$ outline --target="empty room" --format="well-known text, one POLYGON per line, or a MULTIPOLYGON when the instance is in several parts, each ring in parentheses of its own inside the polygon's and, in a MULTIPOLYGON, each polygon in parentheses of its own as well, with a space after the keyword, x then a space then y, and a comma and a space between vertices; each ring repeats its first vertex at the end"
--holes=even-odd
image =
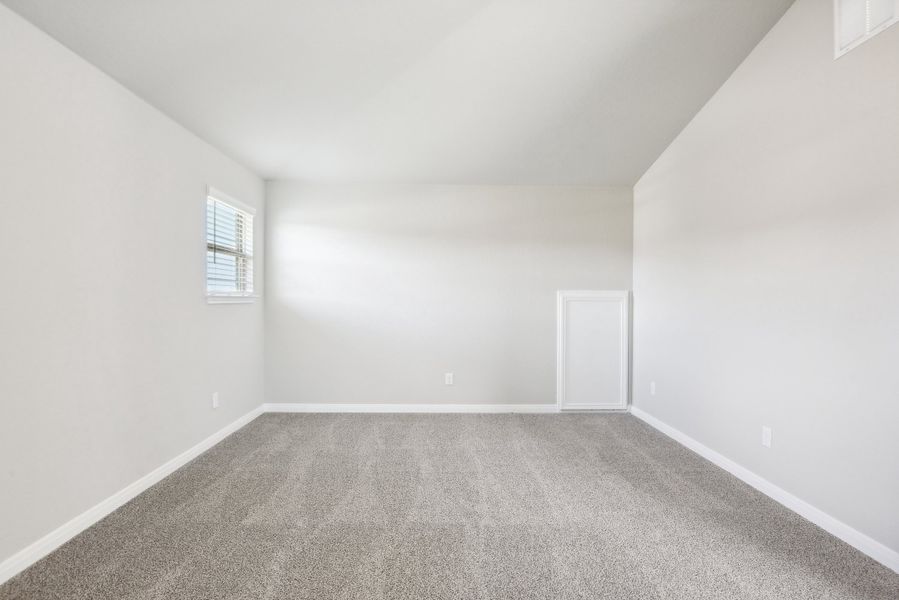
POLYGON ((899 600, 899 0, 0 0, 0 243, 6 287, 0 301, 0 600, 551 600, 899 600))

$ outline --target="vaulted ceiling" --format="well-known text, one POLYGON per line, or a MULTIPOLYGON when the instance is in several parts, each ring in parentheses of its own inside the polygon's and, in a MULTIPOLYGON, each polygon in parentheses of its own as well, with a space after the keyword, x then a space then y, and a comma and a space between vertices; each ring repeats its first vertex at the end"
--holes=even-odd
POLYGON ((191 130, 267 178, 295 178, 313 181, 487 184, 633 184, 790 5, 791 0, 78 0, 1 0, 10 7, 191 130))

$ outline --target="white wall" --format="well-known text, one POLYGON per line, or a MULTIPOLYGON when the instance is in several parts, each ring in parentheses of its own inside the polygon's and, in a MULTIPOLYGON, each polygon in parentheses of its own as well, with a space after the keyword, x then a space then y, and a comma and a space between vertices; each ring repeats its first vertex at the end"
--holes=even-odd
POLYGON ((204 299, 205 187, 209 183, 261 209, 265 185, 255 176, 210 147, 0 5, 0 253, 3 257, 0 343, 0 561, 104 499, 259 405, 263 394, 263 305, 209 306, 204 299), (209 394, 220 391, 222 406, 213 412, 209 394))
POLYGON ((837 61, 833 60, 832 2, 823 0, 799 0, 635 187, 635 405, 894 550, 899 550, 899 253, 899 27, 894 27, 837 61), (762 424, 773 426, 774 442, 770 451, 759 444, 762 424), (657 381, 657 395, 649 396, 649 381, 657 381))
POLYGON ((266 290, 266 401, 278 403, 545 404, 555 402, 555 291, 560 288, 631 289, 632 206, 630 189, 482 186, 312 186, 278 181, 268 186, 268 286, 266 290), (455 386, 444 386, 444 372, 455 373, 455 386))

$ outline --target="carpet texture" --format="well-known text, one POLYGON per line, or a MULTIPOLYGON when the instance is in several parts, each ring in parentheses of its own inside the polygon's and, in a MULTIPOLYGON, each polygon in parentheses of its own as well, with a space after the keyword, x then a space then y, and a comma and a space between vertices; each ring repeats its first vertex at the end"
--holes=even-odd
POLYGON ((566 599, 570 598, 647 599, 899 599, 899 577, 631 416, 621 414, 521 415, 283 415, 267 413, 1 587, 0 599, 417 599, 566 599))

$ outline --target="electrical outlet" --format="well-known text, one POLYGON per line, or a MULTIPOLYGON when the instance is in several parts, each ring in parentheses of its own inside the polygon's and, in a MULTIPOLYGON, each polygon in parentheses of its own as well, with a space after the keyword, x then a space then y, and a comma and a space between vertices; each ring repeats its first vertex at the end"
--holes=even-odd
POLYGON ((212 408, 216 410, 219 406, 219 393, 215 391, 212 395, 212 408))
POLYGON ((445 373, 445 385, 449 386, 454 385, 454 374, 450 372, 451 373, 445 373))
POLYGON ((655 397, 656 393, 656 383, 655 381, 651 381, 649 385, 650 395, 655 397))
POLYGON ((771 448, 772 444, 772 429, 767 426, 762 426, 762 437, 761 442, 764 447, 771 448))

